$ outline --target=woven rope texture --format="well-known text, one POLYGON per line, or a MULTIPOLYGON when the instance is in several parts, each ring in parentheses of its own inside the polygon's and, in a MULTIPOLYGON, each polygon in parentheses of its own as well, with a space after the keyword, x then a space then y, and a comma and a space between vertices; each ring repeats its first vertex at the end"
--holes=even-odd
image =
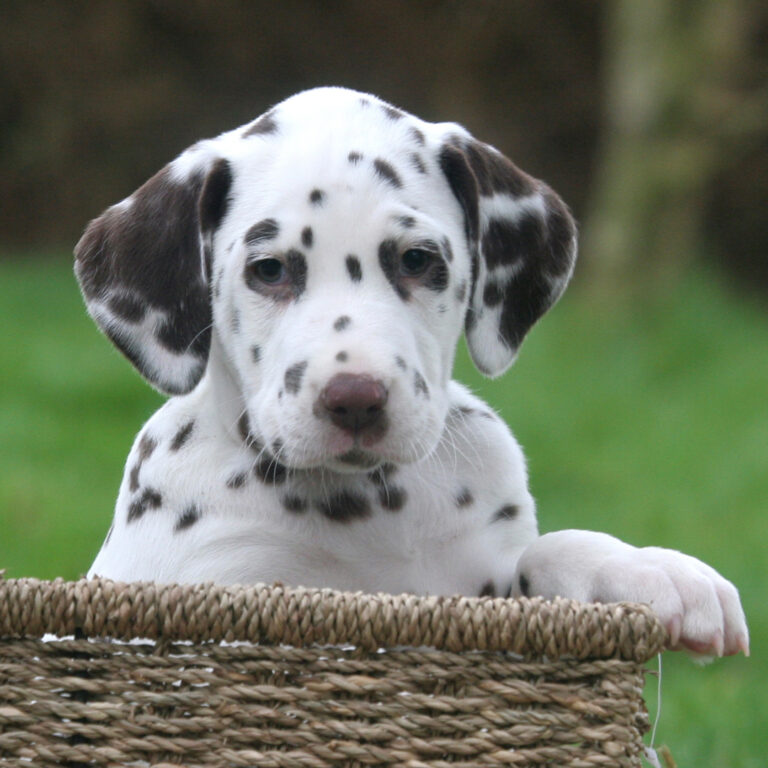
POLYGON ((0 581, 0 765, 50 766, 115 765, 258 766, 322 768, 336 766, 638 766, 648 720, 642 698, 643 662, 662 649, 666 633, 646 607, 625 604, 585 605, 564 601, 445 598, 351 594, 276 586, 234 587, 122 584, 101 580, 72 582, 0 581), (40 640, 47 633, 76 639, 40 640))

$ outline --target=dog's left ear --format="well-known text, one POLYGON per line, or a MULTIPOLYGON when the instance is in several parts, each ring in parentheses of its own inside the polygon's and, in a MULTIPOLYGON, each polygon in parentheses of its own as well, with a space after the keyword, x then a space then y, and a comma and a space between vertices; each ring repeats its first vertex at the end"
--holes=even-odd
POLYGON ((565 288, 573 270, 576 256, 576 226, 565 204, 548 186, 524 173, 494 148, 466 136, 454 135, 447 139, 440 152, 440 165, 464 212, 466 232, 473 261, 473 284, 465 324, 465 331, 472 359, 480 370, 488 376, 498 376, 512 364, 524 337, 537 320, 555 303, 565 288))
POLYGON ((187 393, 197 384, 205 368, 209 352, 212 318, 209 289, 212 234, 225 215, 232 178, 230 163, 203 147, 193 147, 151 178, 127 199, 106 210, 100 217, 91 222, 75 249, 75 270, 90 313, 101 329, 154 386, 169 394, 187 393))

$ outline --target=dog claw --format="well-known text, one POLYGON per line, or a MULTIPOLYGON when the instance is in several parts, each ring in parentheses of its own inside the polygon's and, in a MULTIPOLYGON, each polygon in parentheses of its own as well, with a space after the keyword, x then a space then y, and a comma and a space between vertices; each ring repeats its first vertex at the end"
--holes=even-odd
POLYGON ((737 638, 736 642, 738 650, 741 650, 746 657, 750 657, 749 637, 744 633, 740 633, 737 638))
POLYGON ((666 628, 669 634, 669 647, 673 649, 677 648, 679 644, 682 630, 682 616, 678 614, 674 614, 669 620, 666 628))

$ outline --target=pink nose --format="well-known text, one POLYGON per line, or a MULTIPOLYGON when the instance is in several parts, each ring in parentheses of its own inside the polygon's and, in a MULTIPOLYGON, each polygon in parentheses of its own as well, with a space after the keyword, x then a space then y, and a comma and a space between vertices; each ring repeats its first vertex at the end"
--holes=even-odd
POLYGON ((318 399, 321 406, 335 425, 348 432, 358 434, 382 427, 384 420, 384 409, 389 393, 383 383, 366 375, 341 373, 334 376, 320 393, 318 399))

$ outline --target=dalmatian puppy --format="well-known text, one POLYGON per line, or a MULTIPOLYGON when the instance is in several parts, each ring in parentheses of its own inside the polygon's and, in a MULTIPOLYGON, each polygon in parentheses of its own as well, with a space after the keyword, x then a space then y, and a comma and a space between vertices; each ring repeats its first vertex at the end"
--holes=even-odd
POLYGON ((573 218, 555 193, 455 123, 426 123, 366 93, 322 87, 289 98, 252 123, 190 147, 136 191, 92 222, 76 247, 76 271, 91 317, 151 384, 172 396, 141 430, 127 461, 112 526, 89 574, 121 580, 238 583, 267 582, 393 593, 566 596, 586 601, 634 600, 651 604, 669 629, 671 646, 713 656, 748 651, 748 633, 737 590, 711 567, 673 550, 636 548, 601 533, 570 530, 539 536, 522 451, 504 423, 481 401, 451 378, 455 346, 463 330, 477 368, 493 377, 509 368, 527 331, 563 292, 577 256, 573 218))

